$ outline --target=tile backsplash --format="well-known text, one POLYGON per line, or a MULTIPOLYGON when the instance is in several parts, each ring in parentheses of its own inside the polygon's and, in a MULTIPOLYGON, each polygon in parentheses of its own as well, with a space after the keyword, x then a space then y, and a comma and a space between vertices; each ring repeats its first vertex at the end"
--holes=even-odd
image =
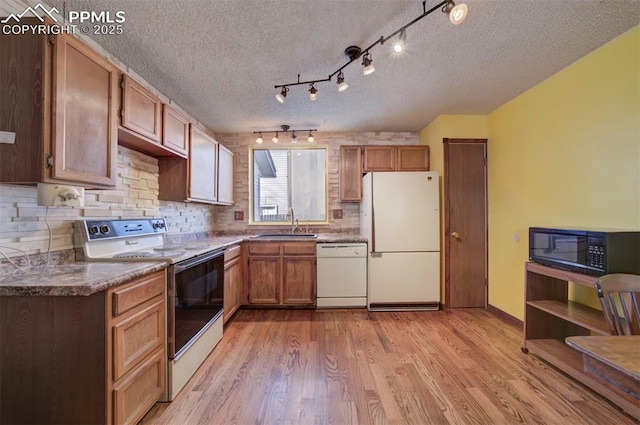
MULTIPOLYGON (((0 183, 0 252, 12 257, 22 255, 20 251, 34 254, 46 252, 49 244, 49 234, 46 222, 50 225, 53 237, 51 248, 53 252, 71 250, 73 246, 73 222, 79 219, 145 217, 166 217, 169 235, 196 233, 249 233, 261 230, 257 227, 248 228, 249 208, 248 166, 249 148, 256 140, 252 133, 236 134, 217 134, 217 140, 236 154, 236 167, 234 175, 235 206, 213 206, 195 203, 158 201, 158 163, 156 159, 121 146, 118 147, 118 176, 116 190, 86 190, 84 208, 61 207, 38 207, 36 186, 5 185, 0 183), (244 220, 234 221, 235 211, 244 211, 244 220)), ((359 133, 315 133, 316 144, 327 145, 328 153, 329 225, 312 230, 318 232, 358 231, 359 226, 359 203, 339 203, 339 146, 345 144, 419 144, 419 134, 414 132, 363 132, 359 133), (332 212, 337 209, 342 210, 342 219, 334 219, 332 212)))
POLYGON ((85 190, 85 208, 59 207, 37 207, 37 191, 35 186, 25 186, 0 184, 0 251, 9 256, 23 255, 17 249, 32 254, 46 252, 48 247, 49 235, 45 219, 50 225, 53 237, 51 251, 61 251, 73 248, 73 222, 80 219, 146 217, 166 217, 169 234, 204 232, 214 231, 213 206, 189 203, 158 201, 158 163, 156 159, 123 147, 119 145, 117 165, 118 176, 116 190, 85 190))

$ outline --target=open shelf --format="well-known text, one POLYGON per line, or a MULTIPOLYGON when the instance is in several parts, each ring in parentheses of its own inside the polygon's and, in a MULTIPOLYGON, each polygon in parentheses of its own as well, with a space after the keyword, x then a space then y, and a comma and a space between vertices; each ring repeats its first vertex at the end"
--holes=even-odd
POLYGON ((534 301, 528 301, 526 304, 583 327, 600 335, 611 335, 606 323, 602 312, 593 308, 581 304, 573 301, 545 300, 538 300, 534 301))

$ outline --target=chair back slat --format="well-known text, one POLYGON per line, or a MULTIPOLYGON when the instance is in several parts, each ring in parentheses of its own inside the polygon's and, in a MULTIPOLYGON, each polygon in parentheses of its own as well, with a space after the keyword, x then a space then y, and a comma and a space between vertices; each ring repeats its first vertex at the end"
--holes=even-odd
POLYGON ((640 275, 622 274, 613 274, 603 276, 596 281, 595 286, 602 308, 603 314, 611 334, 624 335, 640 334, 640 310, 638 304, 638 296, 640 296, 640 275))

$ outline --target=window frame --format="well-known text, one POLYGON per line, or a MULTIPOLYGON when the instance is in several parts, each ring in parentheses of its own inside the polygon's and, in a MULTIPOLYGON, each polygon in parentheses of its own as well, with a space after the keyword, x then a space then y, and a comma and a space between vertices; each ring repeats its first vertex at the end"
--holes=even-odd
MULTIPOLYGON (((300 220, 298 224, 307 226, 327 226, 329 223, 329 163, 329 150, 328 145, 322 144, 316 144, 308 146, 303 145, 297 146, 288 145, 278 146, 265 146, 255 145, 249 146, 249 156, 248 171, 249 185, 248 189, 249 195, 249 216, 248 225, 255 226, 291 226, 291 221, 254 221, 254 214, 254 150, 287 150, 289 159, 292 151, 299 150, 313 150, 320 149, 324 150, 325 156, 324 172, 325 180, 325 221, 304 221, 300 220)), ((291 176, 289 174, 288 181, 289 185, 288 196, 291 197, 290 188, 290 180, 291 176)), ((290 166, 290 158, 288 163, 290 166)))

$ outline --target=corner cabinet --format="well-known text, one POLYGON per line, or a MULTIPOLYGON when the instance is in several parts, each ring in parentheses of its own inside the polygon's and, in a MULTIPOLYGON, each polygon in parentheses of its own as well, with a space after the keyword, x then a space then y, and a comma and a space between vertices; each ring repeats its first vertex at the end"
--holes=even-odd
POLYGON ((582 354, 567 345, 564 339, 570 336, 598 335, 603 336, 611 334, 601 311, 568 299, 568 281, 595 291, 594 284, 598 277, 558 269, 527 261, 525 265, 525 306, 523 352, 536 355, 605 397, 625 410, 638 412, 638 400, 614 385, 606 385, 594 378, 594 376, 584 371, 582 354))
POLYGON ((163 200, 183 202, 196 202, 212 204, 218 204, 218 142, 197 127, 191 125, 189 145, 189 158, 159 158, 159 199, 163 200))
POLYGON ((289 306, 316 307, 316 271, 315 242, 249 242, 248 273, 248 304, 253 305, 283 307, 289 306))
POLYGON ((15 144, 0 144, 0 157, 8 159, 0 162, 0 183, 34 183, 41 182, 75 184, 89 188, 114 188, 116 184, 118 86, 119 72, 116 67, 76 38, 63 34, 51 36, 25 34, 0 37, 0 99, 8 100, 0 103, 0 130, 15 133, 15 144))

